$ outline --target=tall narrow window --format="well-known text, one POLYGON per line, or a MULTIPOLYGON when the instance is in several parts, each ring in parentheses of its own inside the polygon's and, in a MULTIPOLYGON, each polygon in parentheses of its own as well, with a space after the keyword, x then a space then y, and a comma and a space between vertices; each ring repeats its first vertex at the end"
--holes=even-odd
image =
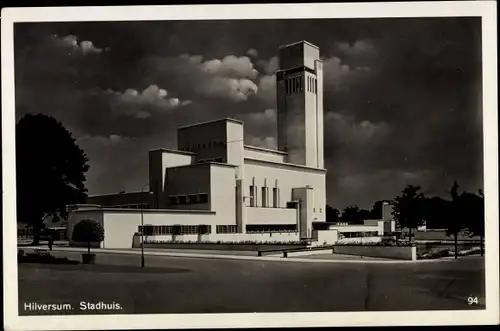
POLYGON ((268 188, 266 187, 262 187, 262 207, 268 207, 268 188))
POLYGON ((254 188, 256 188, 252 185, 251 184, 249 193, 250 199, 250 207, 255 207, 255 195, 254 188))
POLYGON ((317 93, 317 79, 314 79, 314 93, 317 93))
POLYGON ((279 195, 278 188, 274 187, 273 190, 273 206, 274 208, 278 208, 279 206, 279 195))

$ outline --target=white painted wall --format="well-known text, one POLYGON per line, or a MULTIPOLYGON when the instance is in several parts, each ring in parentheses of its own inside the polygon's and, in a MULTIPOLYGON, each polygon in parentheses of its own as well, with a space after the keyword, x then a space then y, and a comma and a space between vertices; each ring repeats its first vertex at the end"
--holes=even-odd
MULTIPOLYGON (((287 202, 292 201, 292 189, 309 186, 313 188, 314 192, 313 213, 312 217, 318 221, 325 221, 326 192, 325 171, 320 170, 294 166, 285 164, 273 163, 252 159, 245 159, 245 183, 244 192, 245 196, 249 196, 249 185, 254 181, 257 188, 257 206, 263 206, 260 198, 261 188, 266 183, 269 188, 270 201, 272 204, 272 187, 276 186, 280 189, 279 200, 279 207, 286 207, 287 202)), ((249 206, 249 201, 246 199, 246 205, 249 206)))
MULTIPOLYGON (((140 210, 114 211, 104 210, 104 223, 105 235, 104 248, 131 248, 133 243, 133 237, 141 223, 141 215, 140 210)), ((216 217, 215 213, 209 212, 202 212, 186 211, 182 212, 174 211, 144 211, 143 220, 144 225, 189 225, 212 224, 212 231, 215 231, 216 217)))
POLYGON ((247 220, 247 225, 262 224, 278 225, 279 224, 297 224, 297 213, 296 209, 276 208, 245 207, 246 214, 247 220))
POLYGON ((236 198, 235 175, 235 168, 233 167, 223 165, 211 164, 210 167, 210 202, 212 211, 216 212, 216 225, 236 225, 236 198))
POLYGON ((336 230, 317 230, 319 231, 314 231, 315 233, 314 237, 317 239, 317 243, 318 245, 329 244, 333 244, 337 242, 338 240, 338 231, 336 230))
MULTIPOLYGON (((189 241, 194 242, 199 240, 201 241, 218 242, 216 241, 226 242, 249 241, 255 241, 272 242, 276 241, 283 242, 295 242, 300 240, 297 232, 290 232, 288 233, 256 233, 234 234, 218 234, 214 233, 200 236, 194 235, 176 236, 174 241, 189 241)), ((158 242, 166 242, 174 240, 172 235, 163 235, 161 236, 150 236, 144 239, 151 242, 157 241, 158 242)))
POLYGON ((245 146, 244 151, 244 157, 247 158, 251 158, 261 160, 276 162, 284 163, 286 160, 286 153, 275 151, 260 148, 252 146, 245 146))
POLYGON ((341 233, 346 232, 378 232, 379 228, 378 225, 332 225, 328 228, 331 230, 338 230, 340 234, 341 233))

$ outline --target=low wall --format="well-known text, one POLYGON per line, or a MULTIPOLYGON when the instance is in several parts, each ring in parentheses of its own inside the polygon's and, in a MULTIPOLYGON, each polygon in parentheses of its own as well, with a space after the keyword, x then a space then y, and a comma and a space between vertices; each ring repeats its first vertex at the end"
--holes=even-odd
POLYGON ((273 250, 303 248, 308 246, 305 244, 229 244, 219 243, 221 244, 213 243, 214 244, 206 243, 199 243, 201 244, 193 243, 155 243, 151 244, 145 244, 144 247, 146 248, 163 249, 185 249, 208 250, 217 250, 240 251, 250 251, 269 250, 273 250))
POLYGON ((169 235, 145 236, 145 242, 152 242, 179 241, 190 242, 204 241, 217 242, 232 242, 251 241, 260 242, 258 241, 267 242, 296 242, 300 240, 299 234, 296 232, 290 232, 288 233, 240 233, 226 234, 186 235, 175 235, 177 236, 169 235))
POLYGON ((337 243, 352 243, 356 244, 357 243, 361 244, 372 243, 376 243, 382 241, 383 237, 377 237, 379 236, 375 237, 361 237, 349 238, 345 238, 337 240, 337 243))
POLYGON ((338 241, 338 231, 336 230, 317 230, 313 231, 313 238, 317 240, 316 245, 331 244, 333 244, 338 241))
POLYGON ((404 247, 382 246, 363 246, 347 245, 343 246, 342 245, 333 247, 333 252, 336 254, 354 255, 358 256, 373 257, 386 258, 404 260, 410 260, 415 261, 417 258, 417 254, 416 247, 404 247))

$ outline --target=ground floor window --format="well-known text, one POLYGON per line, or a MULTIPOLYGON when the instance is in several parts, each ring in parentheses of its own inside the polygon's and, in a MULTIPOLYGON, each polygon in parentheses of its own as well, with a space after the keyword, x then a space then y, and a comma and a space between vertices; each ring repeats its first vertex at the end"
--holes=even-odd
POLYGON ((378 236, 378 232, 344 232, 339 234, 339 238, 352 238, 369 237, 378 236))
MULTIPOLYGON (((150 225, 144 225, 144 235, 169 235, 176 234, 174 235, 195 234, 207 234, 211 233, 211 225, 154 225, 156 226, 150 225)), ((138 225, 138 232, 142 232, 143 227, 138 225)))
POLYGON ((208 194, 206 193, 198 193, 200 194, 179 195, 173 196, 169 196, 167 197, 167 201, 168 205, 180 205, 191 204, 204 203, 208 203, 208 194))
POLYGON ((246 227, 246 231, 249 232, 257 233, 268 232, 296 232, 297 230, 297 226, 296 224, 276 225, 267 225, 263 224, 261 225, 247 225, 246 227))
POLYGON ((217 225, 216 228, 216 232, 219 233, 236 233, 237 231, 237 226, 235 225, 217 225))

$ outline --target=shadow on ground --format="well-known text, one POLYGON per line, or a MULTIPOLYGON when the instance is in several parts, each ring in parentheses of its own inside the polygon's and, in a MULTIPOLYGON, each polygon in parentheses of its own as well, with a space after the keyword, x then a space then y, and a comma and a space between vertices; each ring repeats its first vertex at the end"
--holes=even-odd
POLYGON ((42 269, 62 271, 94 272, 105 273, 134 274, 149 274, 186 273, 191 271, 190 269, 166 267, 144 267, 125 265, 83 264, 71 265, 73 264, 53 264, 31 263, 24 263, 23 266, 25 268, 42 269))

